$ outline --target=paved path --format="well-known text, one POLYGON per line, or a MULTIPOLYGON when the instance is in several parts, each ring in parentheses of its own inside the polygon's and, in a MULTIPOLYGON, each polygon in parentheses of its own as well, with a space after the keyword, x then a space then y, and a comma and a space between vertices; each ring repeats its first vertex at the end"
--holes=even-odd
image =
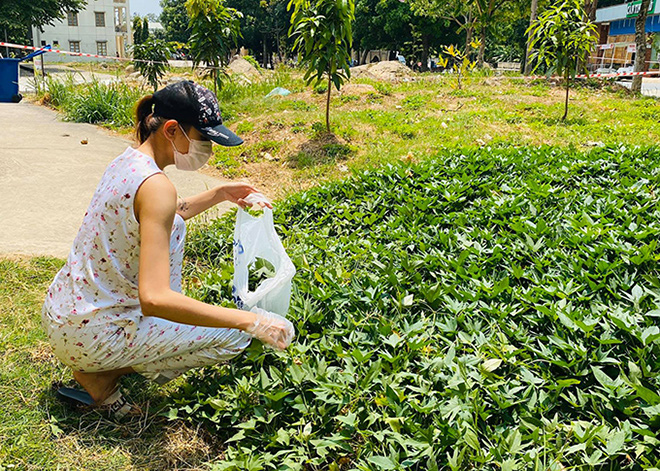
MULTIPOLYGON (((646 96, 660 97, 660 78, 656 77, 644 77, 642 83, 642 88, 641 93, 646 96)), ((627 88, 631 88, 632 83, 631 79, 626 81, 618 81, 617 83, 627 88)))
MULTIPOLYGON (((68 253, 94 191, 107 164, 128 147, 131 143, 93 125, 61 122, 56 113, 46 108, 24 102, 17 104, 0 103, 0 254, 50 255, 65 258, 68 253), (87 145, 80 144, 83 139, 89 140, 87 145)), ((218 179, 196 172, 184 172, 168 167, 166 171, 182 197, 192 195, 221 183, 218 179)), ((230 204, 224 204, 217 211, 225 211, 230 204)))

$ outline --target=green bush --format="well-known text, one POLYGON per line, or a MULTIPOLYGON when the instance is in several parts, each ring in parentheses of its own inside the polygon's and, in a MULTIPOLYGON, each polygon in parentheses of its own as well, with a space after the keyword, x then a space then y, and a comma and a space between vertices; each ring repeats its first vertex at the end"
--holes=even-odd
POLYGON ((373 85, 377 92, 381 94, 381 95, 388 96, 392 94, 392 86, 391 84, 379 81, 374 81, 373 85))
MULTIPOLYGON (((114 82, 109 84, 103 83, 94 78, 91 82, 77 86, 72 75, 68 75, 64 80, 59 80, 50 78, 46 79, 46 88, 50 97, 50 104, 62 112, 66 120, 77 122, 102 124, 117 128, 124 127, 131 127, 134 123, 134 108, 139 99, 147 93, 143 89, 130 86, 126 84, 114 82)), ((40 96, 45 97, 45 91, 40 96)))
MULTIPOLYGON (((441 152, 436 158, 415 166, 402 163, 293 196, 277 206, 274 218, 297 270, 290 314, 298 335, 290 349, 282 353, 265 350, 256 342, 236 361, 189 375, 188 382, 173 394, 169 416, 203 423, 228 444, 222 461, 215 463, 213 470, 298 470, 577 469, 647 469, 659 466, 657 430, 660 423, 660 282, 657 243, 660 233, 660 204, 657 196, 660 155, 659 149, 596 149, 586 154, 546 147, 538 149, 490 149, 441 152)), ((231 295, 232 214, 189 236, 187 271, 203 282, 194 295, 207 302, 226 304, 231 295)))
POLYGON ((326 82, 321 82, 314 87, 314 93, 319 94, 325 94, 327 91, 328 90, 326 82))

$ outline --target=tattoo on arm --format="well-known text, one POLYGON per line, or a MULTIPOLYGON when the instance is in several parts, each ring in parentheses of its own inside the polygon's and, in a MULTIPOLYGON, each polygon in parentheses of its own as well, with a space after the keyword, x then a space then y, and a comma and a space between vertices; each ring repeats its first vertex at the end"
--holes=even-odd
POLYGON ((186 201, 180 198, 179 197, 179 202, 178 207, 179 211, 184 212, 188 211, 189 207, 189 203, 186 201))

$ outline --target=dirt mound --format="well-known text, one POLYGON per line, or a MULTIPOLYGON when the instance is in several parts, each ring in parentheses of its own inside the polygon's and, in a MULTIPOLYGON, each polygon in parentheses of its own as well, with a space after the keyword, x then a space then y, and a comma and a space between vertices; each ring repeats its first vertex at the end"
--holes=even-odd
POLYGON ((375 88, 371 85, 367 84, 354 84, 348 83, 341 87, 341 93, 347 95, 363 95, 376 92, 375 88))
POLYGON ((375 76, 368 70, 371 64, 366 65, 358 66, 351 68, 351 78, 365 78, 375 80, 377 80, 375 76))
POLYGON ((358 78, 367 78, 384 81, 396 81, 403 80, 413 75, 412 70, 400 62, 398 61, 382 61, 352 68, 351 71, 351 76, 358 78))
POLYGON ((261 74, 258 69, 246 60, 240 57, 235 57, 228 66, 228 73, 231 75, 241 76, 248 79, 250 81, 257 81, 261 79, 261 74))

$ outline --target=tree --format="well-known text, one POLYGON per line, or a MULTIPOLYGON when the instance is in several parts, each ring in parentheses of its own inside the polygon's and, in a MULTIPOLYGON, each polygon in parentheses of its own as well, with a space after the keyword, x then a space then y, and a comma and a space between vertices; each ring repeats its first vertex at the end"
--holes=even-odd
POLYGON ((457 32, 465 31, 466 35, 464 50, 464 55, 469 55, 473 38, 474 30, 476 26, 477 18, 475 2, 471 0, 466 1, 464 0, 410 0, 411 7, 416 14, 422 16, 426 16, 433 19, 441 19, 457 25, 457 32))
POLYGON ((219 69, 227 64, 232 46, 237 47, 237 41, 240 36, 240 19, 243 14, 232 8, 228 8, 219 0, 187 0, 186 6, 190 20, 191 35, 189 41, 189 46, 193 59, 194 67, 198 67, 202 62, 211 67, 211 75, 213 79, 215 93, 222 86, 221 78, 225 75, 219 69))
POLYGON ((263 68, 267 67, 271 60, 274 51, 282 61, 288 49, 287 32, 291 14, 287 9, 287 0, 226 0, 226 5, 243 13, 241 20, 241 29, 242 37, 240 43, 249 50, 256 57, 260 57, 263 68))
POLYGON ((134 66, 153 88, 155 92, 158 88, 158 83, 168 69, 168 59, 173 50, 173 45, 163 40, 150 37, 143 42, 132 45, 133 59, 134 66))
POLYGON ((184 43, 188 42, 190 35, 188 14, 186 8, 186 0, 161 0, 160 3, 162 10, 160 17, 160 21, 163 26, 165 33, 165 39, 169 41, 184 43))
POLYGON ((483 68, 488 33, 498 19, 498 15, 505 4, 512 0, 410 0, 415 11, 419 14, 449 20, 457 24, 460 30, 466 30, 467 34, 465 46, 465 54, 469 53, 472 36, 475 30, 478 32, 480 45, 477 55, 477 65, 483 68))
POLYGON ((294 50, 298 50, 300 63, 306 68, 304 79, 308 85, 314 82, 317 86, 327 77, 326 120, 326 131, 330 133, 329 111, 331 91, 333 83, 338 91, 344 82, 350 78, 350 55, 352 44, 352 24, 355 18, 355 5, 354 0, 291 0, 289 7, 294 6, 289 34, 295 37, 294 50))
POLYGON ((435 18, 422 9, 416 10, 411 3, 397 0, 356 0, 355 8, 354 37, 354 48, 363 52, 358 62, 364 63, 369 49, 386 49, 399 51, 406 56, 409 62, 421 62, 423 71, 427 68, 428 58, 431 54, 438 51, 441 46, 454 43, 460 40, 454 29, 450 27, 450 22, 443 18, 435 18))
POLYGON ((577 75, 580 64, 586 63, 586 59, 592 51, 597 41, 595 25, 585 17, 582 3, 578 0, 564 0, 563 2, 544 11, 529 30, 532 39, 531 46, 534 50, 531 55, 531 59, 536 61, 535 71, 541 64, 546 66, 548 74, 555 73, 564 78, 566 87, 565 109, 562 120, 566 119, 568 112, 568 102, 571 79, 577 75))
POLYGON ((149 25, 147 17, 141 17, 136 14, 133 18, 133 22, 132 26, 133 32, 133 44, 141 44, 145 42, 149 37, 149 25))
MULTIPOLYGON (((645 71, 647 42, 645 27, 650 3, 650 0, 641 0, 640 9, 635 22, 635 39, 636 49, 634 65, 634 72, 641 72, 645 71)), ((631 90, 636 93, 641 92, 642 80, 642 75, 633 76, 633 80, 631 86, 631 90)))
POLYGON ((0 31, 2 31, 2 40, 9 39, 19 42, 25 42, 29 34, 30 26, 41 27, 47 25, 52 25, 57 21, 65 18, 68 12, 78 12, 87 4, 87 0, 3 0, 0 3, 0 31))

